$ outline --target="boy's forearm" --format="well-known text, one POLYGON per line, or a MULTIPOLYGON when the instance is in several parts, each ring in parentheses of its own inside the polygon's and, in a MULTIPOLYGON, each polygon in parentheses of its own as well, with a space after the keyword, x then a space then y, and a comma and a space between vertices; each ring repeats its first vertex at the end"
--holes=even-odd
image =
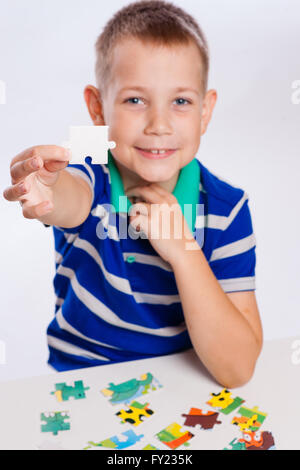
POLYGON ((192 343, 199 358, 219 383, 228 388, 232 388, 242 385, 250 379, 253 373, 256 361, 260 352, 260 346, 248 322, 230 300, 219 284, 208 264, 202 250, 186 251, 184 255, 179 257, 173 268, 185 318, 186 323, 192 343))
POLYGON ((53 194, 53 203, 54 209, 49 213, 38 219, 40 221, 45 224, 59 226, 67 228, 74 227, 81 224, 84 221, 88 214, 89 208, 89 203, 91 203, 91 194, 80 177, 76 176, 65 170, 61 170, 55 184, 51 187, 53 194))

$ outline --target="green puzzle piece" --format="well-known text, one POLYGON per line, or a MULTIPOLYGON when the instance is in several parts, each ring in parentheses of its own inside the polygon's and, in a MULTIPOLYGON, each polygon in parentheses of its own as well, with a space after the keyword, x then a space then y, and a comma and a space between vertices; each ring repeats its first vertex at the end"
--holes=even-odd
POLYGON ((158 433, 157 432, 157 436, 160 441, 167 442, 171 442, 175 440, 177 438, 168 431, 164 429, 158 433))
POLYGON ((56 394, 58 401, 68 401, 70 397, 74 397, 76 400, 85 398, 86 397, 85 392, 87 389, 88 391, 90 387, 84 387, 83 382, 81 379, 80 381, 76 381, 74 382, 74 386, 70 386, 65 383, 61 383, 55 384, 55 391, 50 393, 55 396, 56 394))
POLYGON ((109 383, 108 390, 112 391, 113 394, 110 400, 111 403, 115 403, 122 402, 126 403, 131 397, 133 397, 140 391, 141 394, 147 394, 150 389, 156 390, 156 388, 152 382, 154 381, 154 377, 151 373, 147 373, 145 379, 140 380, 136 379, 132 379, 125 382, 119 384, 109 383))
POLYGON ((41 421, 45 421, 47 423, 41 425, 41 432, 51 432, 54 434, 52 435, 57 435, 59 431, 71 430, 70 429, 70 423, 64 421, 67 419, 69 419, 69 415, 65 412, 52 412, 47 415, 45 413, 41 413, 41 421))
POLYGON ((241 442, 238 441, 237 438, 235 438, 230 442, 229 446, 232 446, 229 448, 225 448, 222 450, 246 450, 246 448, 245 443, 241 442))

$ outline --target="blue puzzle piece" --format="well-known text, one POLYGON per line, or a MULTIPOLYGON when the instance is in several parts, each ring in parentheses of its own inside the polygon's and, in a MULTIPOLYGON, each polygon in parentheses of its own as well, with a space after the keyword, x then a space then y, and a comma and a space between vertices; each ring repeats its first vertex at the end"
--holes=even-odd
POLYGON ((145 436, 143 435, 136 435, 134 431, 132 430, 128 430, 128 431, 121 433, 125 436, 127 436, 127 440, 125 441, 120 441, 117 435, 110 438, 110 440, 114 442, 117 446, 116 449, 123 449, 129 447, 133 445, 145 436))

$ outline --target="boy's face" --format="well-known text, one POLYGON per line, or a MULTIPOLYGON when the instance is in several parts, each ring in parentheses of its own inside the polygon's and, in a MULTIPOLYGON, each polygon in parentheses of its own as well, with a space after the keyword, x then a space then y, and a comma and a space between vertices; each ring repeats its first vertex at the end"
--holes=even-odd
POLYGON ((199 147, 201 135, 205 132, 216 100, 216 90, 210 90, 204 97, 201 85, 202 65, 197 47, 192 42, 187 46, 160 47, 133 39, 126 39, 114 48, 109 86, 102 105, 99 102, 98 90, 90 86, 85 89, 85 98, 95 125, 109 125, 109 140, 116 141, 117 147, 111 151, 121 174, 125 189, 128 185, 157 182, 161 182, 166 189, 173 191, 180 169, 186 165, 195 157, 199 147), (174 149, 173 153, 163 158, 147 153, 148 157, 141 153, 138 149, 174 149))

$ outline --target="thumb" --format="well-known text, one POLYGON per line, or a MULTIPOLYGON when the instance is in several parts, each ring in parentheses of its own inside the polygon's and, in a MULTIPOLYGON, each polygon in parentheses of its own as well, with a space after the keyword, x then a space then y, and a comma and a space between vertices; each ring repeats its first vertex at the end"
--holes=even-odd
POLYGON ((56 172, 61 170, 65 168, 69 163, 69 161, 63 161, 47 160, 49 161, 44 161, 44 167, 47 171, 52 172, 56 172))

